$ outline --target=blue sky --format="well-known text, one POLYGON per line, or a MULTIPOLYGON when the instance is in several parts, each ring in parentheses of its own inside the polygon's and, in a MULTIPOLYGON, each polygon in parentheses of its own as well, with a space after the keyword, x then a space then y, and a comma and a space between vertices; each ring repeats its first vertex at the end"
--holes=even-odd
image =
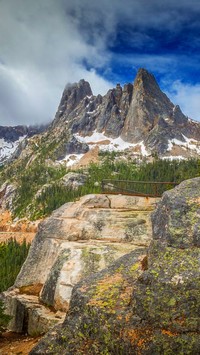
POLYGON ((142 66, 154 74, 160 86, 175 104, 179 104, 183 112, 190 117, 200 121, 200 78, 199 74, 200 44, 200 0, 182 0, 176 4, 173 0, 148 0, 55 0, 0 0, 0 125, 31 124, 42 123, 52 120, 58 105, 64 86, 69 82, 76 82, 83 78, 89 81, 95 94, 104 94, 117 83, 133 82, 137 70, 142 66))

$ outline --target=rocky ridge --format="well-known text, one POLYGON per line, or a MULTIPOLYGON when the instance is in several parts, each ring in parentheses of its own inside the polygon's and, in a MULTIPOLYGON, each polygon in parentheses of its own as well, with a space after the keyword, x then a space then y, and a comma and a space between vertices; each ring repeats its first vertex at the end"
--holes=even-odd
POLYGON ((200 150, 200 124, 190 119, 183 114, 178 106, 174 105, 160 89, 154 76, 144 69, 140 69, 133 84, 129 83, 122 87, 118 83, 114 89, 109 90, 105 96, 98 95, 94 96, 88 82, 82 80, 78 83, 68 84, 64 90, 55 118, 46 131, 37 137, 29 138, 24 146, 19 148, 15 157, 20 161, 26 159, 31 161, 40 157, 49 158, 53 160, 63 161, 67 164, 73 165, 70 159, 70 155, 76 155, 78 160, 84 154, 96 146, 101 150, 116 150, 120 151, 129 150, 135 157, 142 156, 149 156, 155 153, 162 157, 169 158, 174 156, 187 158, 192 157, 199 156, 200 150))
POLYGON ((65 313, 68 309, 72 291, 74 285, 83 278, 106 267, 112 262, 121 256, 133 250, 139 245, 143 249, 148 245, 151 238, 151 232, 150 214, 159 199, 128 196, 102 195, 88 195, 83 197, 77 202, 65 204, 40 224, 38 232, 31 246, 29 254, 12 288, 4 293, 8 312, 13 316, 10 325, 10 330, 20 332, 27 332, 31 335, 43 334, 55 323, 62 322, 65 313))
POLYGON ((17 158, 22 150, 24 149, 26 145, 26 141, 25 140, 37 134, 44 132, 44 131, 47 127, 47 125, 34 126, 22 126, 18 125, 20 126, 0 126, 0 165, 1 165, 10 160, 10 159, 17 158))
POLYGON ((109 267, 84 279, 74 287, 69 309, 63 324, 50 331, 31 352, 30 355, 49 354, 138 354, 144 355, 159 354, 199 354, 200 343, 199 336, 199 307, 200 303, 199 290, 200 230, 199 206, 200 190, 200 177, 183 182, 173 190, 165 192, 155 211, 152 216, 153 230, 153 238, 147 253, 143 250, 137 249, 117 260, 109 267))
POLYGON ((156 153, 160 156, 168 157, 173 156, 181 156, 185 157, 198 156, 200 149, 200 124, 187 118, 181 111, 179 107, 174 105, 160 89, 153 75, 148 72, 144 69, 140 69, 135 79, 134 84, 127 84, 122 88, 120 84, 117 84, 116 88, 109 90, 105 96, 93 96, 88 82, 82 80, 77 84, 68 85, 65 89, 54 120, 50 128, 49 134, 59 134, 65 134, 67 128, 68 140, 68 144, 61 147, 55 152, 57 159, 62 160, 65 155, 65 160, 69 159, 70 154, 78 154, 83 153, 97 145, 103 150, 119 150, 123 151, 127 149, 133 152, 136 156, 141 155, 146 156, 156 153), (60 155, 60 148, 63 153, 60 155))

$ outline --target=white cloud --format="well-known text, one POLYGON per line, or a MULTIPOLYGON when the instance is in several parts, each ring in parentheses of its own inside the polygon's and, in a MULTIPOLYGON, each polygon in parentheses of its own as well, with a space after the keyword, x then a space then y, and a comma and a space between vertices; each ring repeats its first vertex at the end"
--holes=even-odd
MULTIPOLYGON (((53 118, 59 102, 63 89, 67 82, 76 82, 83 78, 89 81, 95 94, 103 94, 114 84, 97 74, 97 72, 111 73, 113 64, 126 62, 132 65, 134 74, 136 69, 142 66, 158 73, 164 73, 171 68, 176 66, 176 60, 173 56, 149 55, 134 55, 128 56, 123 54, 112 57, 110 49, 115 40, 119 27, 131 26, 134 36, 129 40, 140 48, 141 40, 154 45, 152 38, 145 34, 146 29, 151 26, 157 30, 162 28, 179 30, 191 11, 196 12, 200 10, 200 3, 196 1, 190 2, 184 0, 176 4, 173 0, 169 0, 164 3, 159 0, 145 1, 147 0, 100 0, 0 0, 0 125, 19 124, 30 124, 44 122, 53 118)), ((181 99, 181 95, 177 94, 173 96, 181 99)))
POLYGON ((113 85, 106 80, 100 77, 96 72, 95 68, 106 65, 109 59, 109 55, 105 51, 101 43, 100 47, 89 44, 83 40, 81 33, 77 28, 76 24, 71 16, 66 16, 62 1, 45 0, 41 1, 19 0, 0 0, 0 46, 1 50, 0 57, 0 125, 27 124, 41 123, 53 119, 56 110, 63 90, 67 82, 76 82, 83 78, 89 81, 95 94, 99 92, 103 94, 113 85), (84 67, 83 60, 87 58, 93 68, 88 70, 84 67))
POLYGON ((182 83, 181 81, 175 81, 172 85, 170 89, 167 93, 170 98, 172 102, 180 106, 184 114, 193 119, 198 120, 200 121, 200 84, 194 85, 182 83))

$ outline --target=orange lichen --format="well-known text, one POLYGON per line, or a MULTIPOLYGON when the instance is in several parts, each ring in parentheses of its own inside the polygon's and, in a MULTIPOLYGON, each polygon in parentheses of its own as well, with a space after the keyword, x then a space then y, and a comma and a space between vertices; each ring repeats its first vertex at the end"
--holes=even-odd
POLYGON ((161 331, 163 335, 166 335, 170 337, 174 337, 178 335, 178 333, 171 332, 170 330, 166 330, 164 329, 161 331))
POLYGON ((132 314, 133 313, 127 313, 125 319, 126 322, 128 323, 130 321, 132 314))
POLYGON ((83 285, 79 290, 84 293, 87 292, 88 288, 87 286, 83 285))
POLYGON ((39 283, 37 284, 25 286, 20 287, 19 289, 19 293, 22 294, 30 295, 39 296, 39 294, 43 286, 44 285, 39 283))
POLYGON ((117 315, 117 320, 122 320, 122 316, 120 314, 118 317, 117 315))
MULTIPOLYGON (((145 349, 146 347, 146 346, 152 338, 152 331, 148 329, 125 329, 127 330, 123 330, 120 335, 124 340, 128 340, 130 341, 132 345, 134 345, 140 349, 145 349)), ((140 354, 140 350, 138 350, 138 354, 140 354)))
POLYGON ((183 316, 183 317, 175 319, 175 322, 181 325, 184 325, 186 320, 186 317, 183 316))
POLYGON ((134 289, 130 286, 128 286, 122 291, 124 292, 120 294, 120 299, 121 299, 125 302, 129 304, 129 302, 130 302, 133 290, 134 289))

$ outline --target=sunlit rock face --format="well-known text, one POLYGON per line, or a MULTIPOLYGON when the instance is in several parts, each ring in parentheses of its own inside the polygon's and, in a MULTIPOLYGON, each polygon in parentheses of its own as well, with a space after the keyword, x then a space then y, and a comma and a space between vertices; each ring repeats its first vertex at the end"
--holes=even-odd
POLYGON ((198 354, 200 346, 199 334, 200 274, 199 228, 200 188, 200 177, 183 182, 173 190, 165 192, 152 217, 153 229, 153 238, 146 253, 143 249, 138 248, 117 260, 107 268, 83 280, 74 287, 69 311, 62 326, 55 328, 47 334, 31 352, 31 355, 48 353, 57 354, 63 353, 70 354, 76 353, 95 354, 109 353, 150 355, 154 354, 198 354))
POLYGON ((139 69, 133 84, 129 82, 122 87, 119 83, 115 88, 111 89, 103 96, 99 95, 94 96, 89 83, 82 79, 78 83, 68 84, 65 88, 54 119, 48 127, 35 129, 28 127, 0 127, 0 162, 5 163, 9 158, 22 160, 27 159, 32 160, 36 157, 47 157, 54 161, 63 161, 67 162, 71 155, 76 154, 79 158, 97 145, 101 150, 116 150, 121 151, 128 149, 135 157, 142 156, 149 156, 155 153, 162 158, 171 159, 175 157, 180 159, 200 156, 200 123, 186 117, 182 112, 179 106, 173 104, 161 90, 154 76, 145 69, 139 69), (24 139, 31 136, 33 139, 24 139))
POLYGON ((114 195, 98 195, 85 195, 78 201, 65 204, 39 225, 39 230, 31 246, 29 254, 17 278, 12 292, 5 293, 8 311, 13 317, 10 328, 15 331, 22 331, 25 326, 32 335, 37 324, 32 310, 38 314, 38 321, 44 333, 54 322, 63 320, 64 313, 68 310, 73 287, 82 279, 107 267, 118 258, 140 246, 144 248, 149 245, 152 233, 150 218, 150 214, 159 199, 154 198, 114 195), (17 310, 22 307, 24 316, 19 316, 17 310), (30 309, 28 322, 26 316, 26 309, 30 309), (63 313, 61 318, 59 312, 63 313))
POLYGON ((59 125, 59 122, 65 120, 68 124, 72 133, 87 137, 92 136, 94 132, 103 133, 106 139, 115 139, 119 137, 126 142, 130 143, 130 147, 133 151, 131 144, 136 144, 142 155, 144 154, 140 147, 142 143, 149 154, 155 152, 162 156, 175 156, 179 155, 186 157, 192 155, 199 154, 200 128, 199 123, 189 119, 181 112, 180 108, 172 103, 159 87, 154 76, 144 69, 140 69, 133 84, 126 84, 123 88, 117 83, 116 88, 109 90, 105 96, 101 97, 100 95, 96 97, 91 94, 89 84, 82 80, 77 84, 73 84, 72 94, 65 94, 65 89, 53 126, 59 125), (77 96, 83 99, 76 101, 76 105, 71 107, 71 103, 74 90, 79 93, 77 96))

